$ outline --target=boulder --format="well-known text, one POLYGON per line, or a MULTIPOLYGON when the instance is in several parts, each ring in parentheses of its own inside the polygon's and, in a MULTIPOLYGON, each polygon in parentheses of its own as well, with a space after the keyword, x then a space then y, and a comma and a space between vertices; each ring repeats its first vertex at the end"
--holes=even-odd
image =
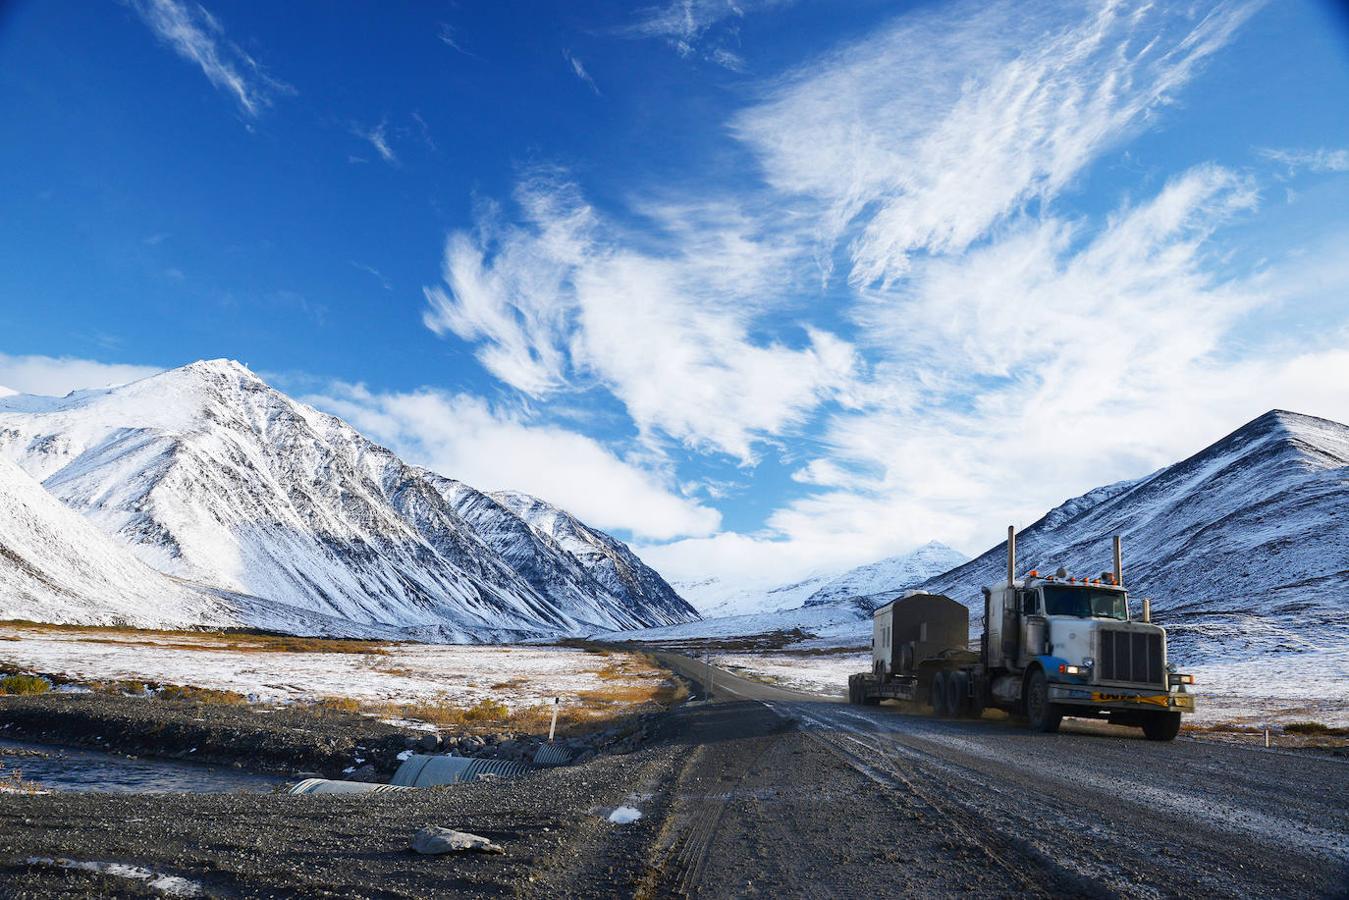
POLYGON ((454 852, 476 852, 501 854, 505 852, 504 848, 481 836, 435 826, 428 826, 419 830, 412 838, 410 849, 422 855, 433 855, 454 852))

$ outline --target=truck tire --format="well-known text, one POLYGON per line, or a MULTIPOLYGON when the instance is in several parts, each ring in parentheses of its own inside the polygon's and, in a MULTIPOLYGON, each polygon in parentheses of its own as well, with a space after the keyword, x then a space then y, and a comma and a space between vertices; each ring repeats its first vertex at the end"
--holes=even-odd
POLYGON ((935 717, 944 718, 951 714, 947 706, 947 673, 943 671, 935 674, 931 683, 930 692, 930 698, 935 717))
POLYGON ((1062 709, 1049 701, 1047 678, 1043 670, 1037 667, 1030 674, 1025 681, 1023 701, 1030 728, 1035 731, 1043 733, 1056 733, 1059 729, 1063 716, 1062 709))
POLYGON ((1177 712, 1150 713, 1144 720, 1142 725, 1144 733, 1146 739, 1152 741, 1170 741, 1175 739, 1179 731, 1181 722, 1181 714, 1177 712))
POLYGON ((947 672, 946 681, 946 705, 949 715, 955 718, 962 718, 968 715, 968 677, 965 672, 947 672))

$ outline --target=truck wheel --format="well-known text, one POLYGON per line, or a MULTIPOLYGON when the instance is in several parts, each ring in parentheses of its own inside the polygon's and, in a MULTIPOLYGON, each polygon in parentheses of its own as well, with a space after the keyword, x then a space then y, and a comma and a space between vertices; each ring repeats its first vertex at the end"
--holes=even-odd
POLYGON ((949 672, 946 678, 946 705, 949 715, 956 718, 965 717, 968 713, 968 678, 965 672, 949 672))
POLYGON ((934 715, 941 718, 951 715, 947 705, 947 673, 939 672, 934 675, 930 689, 930 698, 934 715))
POLYGON ((1175 739, 1179 731, 1181 722, 1181 714, 1177 712, 1166 712, 1162 713, 1152 713, 1145 718, 1142 725, 1146 739, 1152 741, 1170 741, 1175 739))
POLYGON ((1059 729, 1063 715, 1059 707, 1049 701, 1047 679, 1042 669, 1037 668, 1032 671, 1025 684, 1024 704, 1031 729, 1043 733, 1056 733, 1059 729))

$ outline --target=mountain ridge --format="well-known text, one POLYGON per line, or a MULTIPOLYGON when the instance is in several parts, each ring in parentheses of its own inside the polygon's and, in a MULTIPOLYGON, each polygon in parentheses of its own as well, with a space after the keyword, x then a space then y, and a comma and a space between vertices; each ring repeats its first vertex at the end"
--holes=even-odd
POLYGON ((339 419, 289 398, 234 360, 200 361, 116 388, 73 392, 62 399, 22 395, 0 399, 0 448, 59 499, 128 544, 143 561, 162 571, 230 592, 259 597, 360 624, 428 629, 450 640, 500 640, 683 621, 697 614, 672 592, 650 617, 638 598, 612 596, 578 559, 567 558, 526 522, 513 529, 526 557, 550 558, 553 583, 533 582, 505 559, 497 535, 488 540, 460 515, 453 501, 471 488, 404 462, 339 419), (559 595, 540 593, 551 585, 559 595))

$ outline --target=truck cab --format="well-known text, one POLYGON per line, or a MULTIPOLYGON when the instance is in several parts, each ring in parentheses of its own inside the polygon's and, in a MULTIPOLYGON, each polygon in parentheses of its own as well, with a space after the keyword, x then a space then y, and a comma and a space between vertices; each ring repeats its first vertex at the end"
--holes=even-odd
POLYGON ((985 588, 987 657, 991 704, 1023 710, 1038 730, 1053 731, 1064 715, 1103 718, 1118 724, 1142 725, 1147 734, 1173 737, 1182 712, 1194 711, 1193 697, 1186 689, 1194 680, 1169 666, 1165 629, 1150 622, 1146 611, 1143 620, 1133 618, 1127 591, 1108 572, 1098 579, 1072 577, 1062 570, 1046 577, 1033 570, 1024 578, 985 588))

